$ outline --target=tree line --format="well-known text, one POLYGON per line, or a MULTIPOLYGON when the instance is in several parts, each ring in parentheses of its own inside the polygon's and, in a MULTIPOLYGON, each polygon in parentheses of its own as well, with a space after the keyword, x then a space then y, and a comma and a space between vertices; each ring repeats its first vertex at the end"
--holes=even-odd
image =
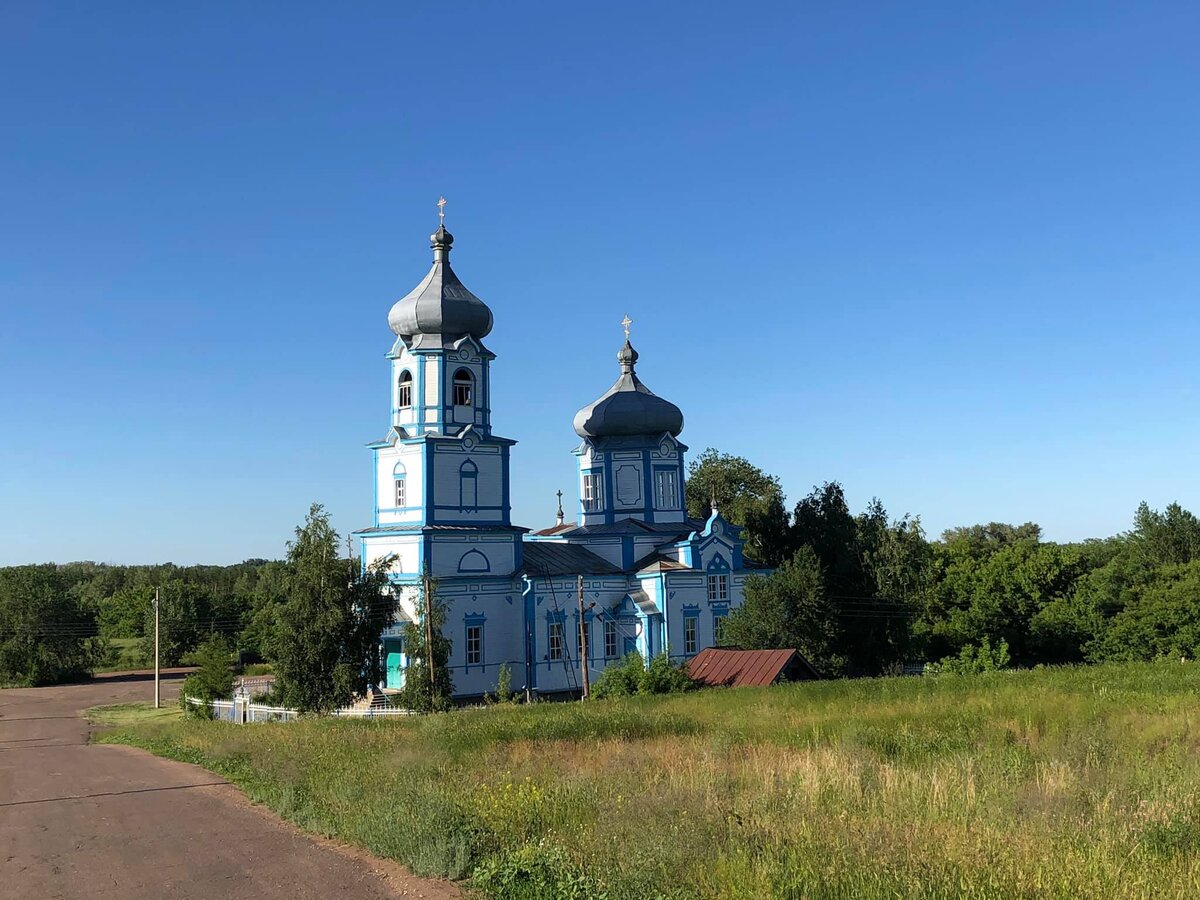
MULTIPOLYGON (((744 528, 747 555, 770 568, 746 580, 744 605, 724 622, 724 643, 744 647, 797 647, 827 676, 899 673, 908 665, 964 659, 1030 665, 1197 656, 1200 651, 1200 519, 1175 503, 1160 511, 1143 504, 1135 511, 1129 532, 1074 544, 1045 541, 1038 525, 993 523, 952 528, 931 541, 916 516, 891 517, 879 499, 853 513, 838 482, 821 483, 789 508, 780 481, 744 458, 709 449, 692 462, 686 487, 689 514, 706 518, 714 501, 726 519, 744 528)), ((338 704, 376 677, 378 632, 393 620, 384 574, 338 554, 338 537, 320 506, 314 506, 281 560, 250 559, 232 566, 117 566, 89 562, 0 567, 0 684, 45 684, 77 678, 105 665, 147 666, 153 658, 153 594, 160 591, 161 660, 166 667, 194 660, 201 644, 218 637, 243 660, 270 659, 295 706, 338 704), (317 697, 301 671, 315 668, 336 688, 317 697)), ((424 639, 418 628, 409 638, 415 650, 424 639)), ((440 641, 434 658, 449 655, 440 641)))
POLYGON ((947 529, 937 540, 928 539, 917 516, 890 518, 882 502, 875 498, 859 513, 852 512, 837 481, 816 486, 788 510, 780 481, 743 458, 709 449, 692 463, 687 489, 689 513, 706 516, 714 498, 726 519, 745 528, 746 553, 773 569, 772 574, 747 579, 744 608, 730 616, 724 628, 725 643, 750 648, 795 646, 829 675, 872 675, 902 671, 906 664, 938 663, 996 653, 1018 666, 1197 656, 1200 651, 1200 519, 1174 502, 1161 511, 1142 503, 1134 513, 1129 532, 1072 544, 1046 541, 1038 524, 992 523, 947 529))

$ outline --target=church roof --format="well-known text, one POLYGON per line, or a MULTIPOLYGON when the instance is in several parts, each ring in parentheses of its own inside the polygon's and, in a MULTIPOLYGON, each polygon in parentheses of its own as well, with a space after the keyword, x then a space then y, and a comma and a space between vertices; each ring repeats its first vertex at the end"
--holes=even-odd
POLYGON ((491 524, 484 526, 471 525, 425 524, 417 523, 401 523, 390 525, 382 525, 353 531, 354 535, 447 531, 480 532, 479 530, 516 532, 525 533, 530 529, 513 525, 491 524))
POLYGON ((574 429, 582 438, 597 438, 632 435, 657 437, 667 432, 676 437, 683 430, 683 415, 680 409, 672 403, 656 395, 638 379, 634 368, 639 356, 627 338, 617 356, 623 374, 603 396, 578 411, 574 419, 574 429))
POLYGON ((660 534, 666 540, 673 536, 685 536, 693 531, 703 530, 706 521, 702 519, 689 519, 683 522, 651 523, 632 518, 625 518, 616 522, 587 525, 567 523, 563 526, 555 526, 534 532, 535 536, 557 536, 564 537, 610 535, 638 535, 648 533, 660 534))
POLYGON ((552 542, 525 542, 522 546, 523 568, 526 573, 533 576, 572 575, 621 575, 621 569, 581 546, 571 544, 552 542))
POLYGON ((467 334, 478 341, 491 331, 493 320, 491 311, 483 302, 464 286, 450 266, 449 255, 453 237, 443 225, 430 237, 435 259, 429 273, 412 291, 393 305, 388 317, 389 326, 393 332, 410 342, 411 347, 434 346, 448 346, 467 334))

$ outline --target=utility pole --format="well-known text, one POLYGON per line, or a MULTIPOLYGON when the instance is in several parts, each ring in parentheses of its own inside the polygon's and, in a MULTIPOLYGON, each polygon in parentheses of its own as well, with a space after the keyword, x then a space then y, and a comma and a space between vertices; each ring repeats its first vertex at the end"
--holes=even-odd
POLYGON ((160 708, 161 697, 160 692, 160 664, 159 641, 160 601, 159 588, 156 588, 153 602, 154 610, 154 635, 155 641, 154 664, 155 692, 155 709, 160 708))
POLYGON ((431 699, 436 691, 436 684, 432 624, 432 600, 430 586, 430 579, 427 574, 423 580, 423 585, 425 604, 426 644, 426 652, 431 684, 431 699))
POLYGON ((581 668, 582 684, 582 699, 587 700, 590 695, 590 686, 588 666, 589 660, 588 638, 585 618, 584 599, 583 576, 579 575, 577 579, 577 589, 579 624, 579 633, 581 668))

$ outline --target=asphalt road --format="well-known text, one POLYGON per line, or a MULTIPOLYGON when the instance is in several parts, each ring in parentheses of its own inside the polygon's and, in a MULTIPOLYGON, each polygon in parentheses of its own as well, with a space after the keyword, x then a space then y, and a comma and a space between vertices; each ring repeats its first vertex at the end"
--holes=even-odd
MULTIPOLYGON (((134 748, 88 744, 90 728, 80 712, 95 705, 153 699, 153 684, 143 676, 117 676, 82 685, 0 691, 0 898, 21 898, 121 898, 205 898, 371 898, 417 897, 438 900, 460 896, 452 884, 415 878, 397 866, 302 833, 262 809, 251 805, 237 789, 205 769, 158 758, 134 748)), ((179 681, 163 681, 164 700, 174 702, 179 681)))

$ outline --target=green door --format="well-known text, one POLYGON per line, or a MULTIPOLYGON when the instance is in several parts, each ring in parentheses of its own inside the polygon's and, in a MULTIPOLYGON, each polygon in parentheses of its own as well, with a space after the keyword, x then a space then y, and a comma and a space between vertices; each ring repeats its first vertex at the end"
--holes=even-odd
POLYGON ((400 651, 398 646, 389 644, 386 659, 386 688, 400 688, 402 683, 403 663, 403 655, 400 651))

